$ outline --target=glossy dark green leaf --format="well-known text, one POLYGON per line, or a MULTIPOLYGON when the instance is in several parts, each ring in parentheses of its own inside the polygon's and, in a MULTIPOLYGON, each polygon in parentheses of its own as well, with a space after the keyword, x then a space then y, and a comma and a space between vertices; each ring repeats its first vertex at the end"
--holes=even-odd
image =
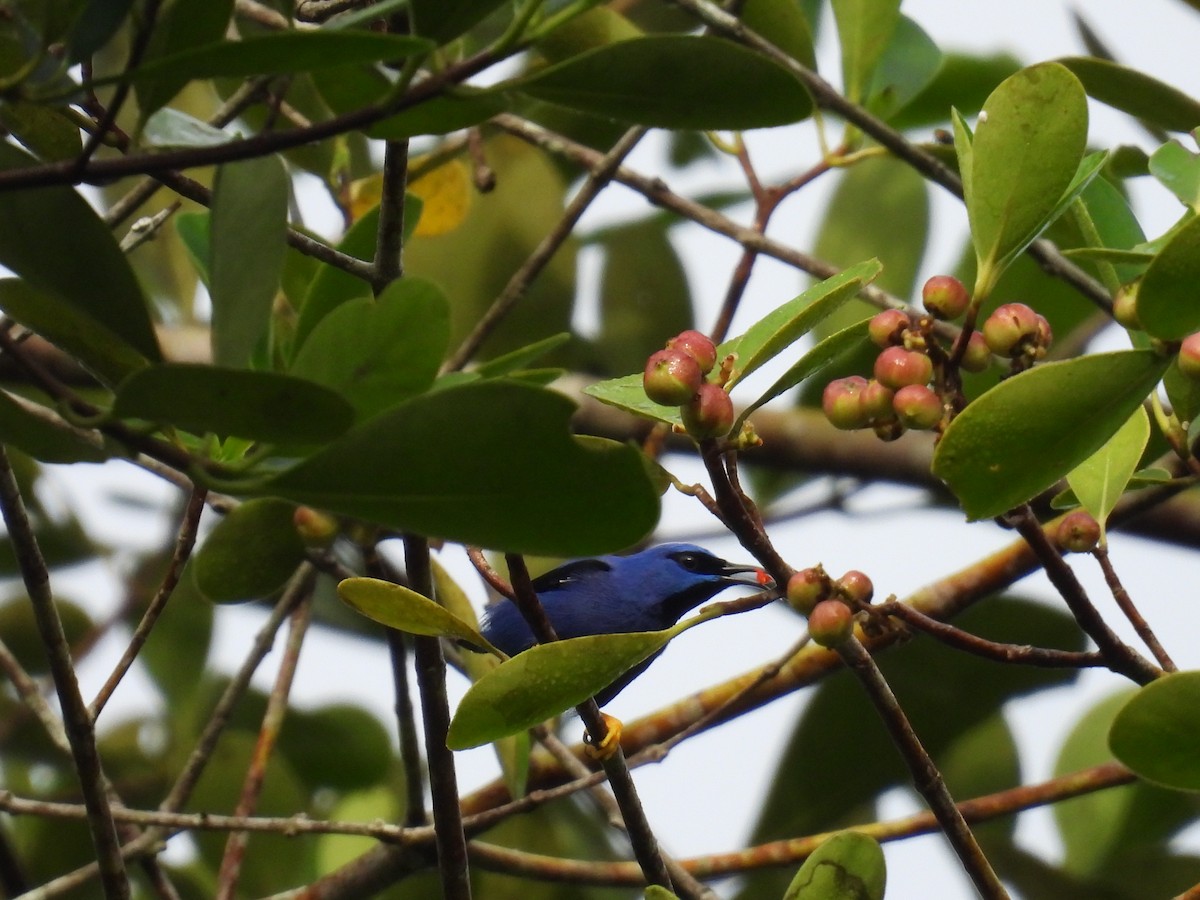
POLYGON ((133 5, 134 0, 88 0, 73 23, 67 42, 69 49, 69 57, 73 63, 78 63, 89 57, 106 44, 117 31, 133 5))
MULTIPOLYGON (((1080 195, 1081 200, 1102 248, 1106 248, 1113 255, 1108 258, 1096 257, 1095 261, 1111 264, 1116 278, 1122 285, 1141 275, 1150 260, 1149 255, 1131 250, 1144 242, 1145 235, 1125 196, 1105 177, 1096 177, 1089 182, 1080 195)), ((1053 234, 1054 239, 1063 240, 1059 235, 1053 234)))
POLYGON ((362 614, 387 627, 417 635, 455 638, 500 655, 475 627, 432 600, 404 586, 372 578, 359 577, 342 580, 338 586, 338 593, 343 601, 362 614))
POLYGON ((1147 268, 1138 290, 1137 301, 1138 317, 1144 330, 1153 336, 1169 340, 1180 339, 1200 329, 1200 301, 1194 288, 1200 281, 1200 217, 1196 217, 1177 229, 1147 268))
POLYGON ((212 434, 272 442, 311 443, 329 440, 345 432, 353 420, 353 409, 347 401, 324 386, 286 375, 188 364, 165 364, 141 370, 121 384, 113 408, 113 415, 175 426, 198 435, 212 434))
POLYGON ((1164 386, 1173 412, 1181 422, 1191 422, 1200 417, 1200 383, 1193 378, 1184 375, 1180 370, 1177 357, 1172 363, 1164 375, 1164 386))
POLYGON ((925 31, 908 17, 900 15, 891 39, 873 74, 868 91, 868 106, 872 112, 884 119, 889 119, 917 96, 932 83, 941 65, 942 55, 937 46, 925 31))
POLYGON ((1150 351, 1126 351, 1086 356, 1038 366, 1000 384, 983 394, 952 422, 934 454, 933 472, 945 481, 958 498, 970 520, 999 515, 1049 487, 1102 446, 1144 400, 1164 373, 1168 360, 1150 351))
POLYGON ((659 35, 618 42, 590 50, 541 71, 520 83, 520 91, 528 96, 619 121, 666 128, 744 130, 788 124, 808 117, 813 104, 800 82, 785 69, 765 57, 718 38, 659 35), (646 85, 656 85, 655 91, 646 91, 646 85))
MULTIPOLYGON (((367 283, 339 268, 323 263, 319 268, 304 298, 294 336, 294 348, 297 353, 319 321, 338 305, 350 299, 370 297, 372 292, 367 283)), ((373 260, 378 226, 378 207, 356 220, 337 246, 338 251, 364 261, 373 260)))
POLYGON ((1073 469, 1067 476, 1067 481, 1083 508, 1091 514, 1101 525, 1101 540, 1105 541, 1106 521, 1137 468, 1150 436, 1150 422, 1145 410, 1139 406, 1130 417, 1101 448, 1073 469))
POLYGON ((449 729, 447 743, 451 749, 459 750, 482 745, 530 728, 577 705, 602 690, 624 673, 660 650, 676 633, 675 628, 662 631, 593 635, 537 645, 509 659, 471 686, 460 702, 449 729))
POLYGON ((245 501, 227 514, 206 537, 191 561, 190 567, 196 586, 209 599, 217 603, 235 602, 269 596, 282 588, 305 558, 306 548, 293 523, 294 504, 272 498, 245 501))
POLYGON ((729 383, 731 387, 777 356, 785 349, 831 315, 877 277, 883 268, 878 259, 869 259, 845 269, 837 275, 813 285, 798 296, 777 308, 750 327, 742 336, 727 342, 719 348, 718 359, 733 352, 737 358, 729 383))
POLYGON ((1109 731, 1108 742, 1114 756, 1144 779, 1164 787, 1190 791, 1200 790, 1200 760, 1195 751, 1195 735, 1200 732, 1200 672, 1188 671, 1167 674, 1141 688, 1118 712, 1109 731))
POLYGON ((443 134, 476 125, 507 109, 508 103, 504 95, 491 92, 459 93, 437 96, 378 122, 366 129, 366 134, 371 138, 391 140, 399 140, 414 136, 443 134))
POLYGON ((986 100, 974 133, 970 161, 964 160, 960 152, 960 168, 964 173, 964 192, 978 264, 975 295, 987 296, 1006 264, 1043 230, 1077 172, 1086 141, 1088 121, 1086 95, 1077 78, 1061 65, 1046 63, 1024 69, 1004 81, 986 100))
POLYGON ((1148 164, 1150 173, 1182 202, 1187 205, 1194 211, 1200 210, 1200 156, 1188 150, 1176 141, 1170 141, 1161 146, 1150 156, 1148 164))
POLYGON ((807 18, 797 0, 749 0, 740 7, 740 17, 744 24, 809 69, 815 70, 816 66, 813 35, 807 18))
POLYGON ((641 368, 649 354, 661 348, 667 339, 693 324, 691 294, 684 268, 668 236, 667 223, 653 219, 632 224, 608 233, 602 243, 605 253, 600 285, 601 330, 594 344, 602 363, 609 372, 624 372, 641 368))
POLYGON ((325 788, 340 791, 360 790, 381 782, 388 776, 393 758, 390 737, 378 718, 363 708, 347 704, 332 704, 313 709, 289 710, 281 728, 278 741, 279 750, 290 763, 298 778, 313 790, 325 788))
MULTIPOLYGON (((1077 876, 1102 877, 1119 870, 1157 850, 1164 851, 1178 830, 1200 813, 1200 796, 1166 788, 1139 779, 1130 784, 1109 788, 1055 804, 1053 811, 1065 849, 1064 870, 1077 876)), ((1055 765, 1054 774, 1060 776, 1113 761, 1108 741, 1114 719, 1136 693, 1122 689, 1100 701, 1081 718, 1065 740, 1055 765)))
POLYGON ((882 849, 875 839, 857 832, 845 831, 828 838, 807 858, 783 896, 783 900, 882 900, 886 881, 886 866, 882 849))
POLYGON ((68 117, 62 109, 46 105, 19 101, 6 101, 0 108, 0 124, 23 145, 43 161, 54 162, 70 159, 78 155, 83 147, 78 124, 68 117))
MULTIPOLYGON (((164 6, 151 34, 149 43, 141 62, 143 66, 152 65, 167 58, 186 53, 223 40, 234 6, 233 0, 177 0, 164 6)), ((204 76, 191 74, 185 71, 174 71, 137 83, 136 91, 140 116, 143 122, 154 112, 167 104, 191 78, 204 76)))
MULTIPOLYGON (((41 295, 37 310, 27 308, 28 295, 15 299, 22 311, 6 308, 11 316, 56 342, 64 334, 71 334, 71 345, 63 348, 73 352, 85 336, 77 332, 90 321, 103 330, 102 344, 115 337, 127 347, 96 348, 84 353, 83 361, 107 381, 135 369, 138 356, 155 361, 160 355, 146 300, 135 275, 111 232, 88 203, 72 188, 60 186, 0 192, 0 262, 27 283, 30 290, 41 295), (57 318, 63 318, 62 326, 56 327, 57 318)), ((0 168, 20 168, 36 164, 34 159, 11 144, 0 144, 0 168)))
POLYGON ((416 33, 441 45, 462 35, 505 4, 504 0, 411 0, 410 7, 416 33))
POLYGON ((658 497, 636 450, 608 441, 581 442, 572 437, 567 424, 575 404, 552 392, 516 383, 485 380, 416 397, 358 427, 293 468, 260 485, 259 490, 403 530, 509 551, 564 556, 589 555, 631 545, 651 529, 658 518, 658 497))
POLYGON ((105 460, 110 455, 104 448, 64 423, 56 425, 50 417, 58 418, 49 410, 27 401, 23 402, 4 392, 0 392, 0 443, 17 448, 39 461, 53 463, 98 462, 105 460), (36 410, 44 410, 47 415, 39 415, 36 410))
POLYGON ((266 156, 225 164, 217 170, 210 219, 210 274, 209 289, 212 300, 212 345, 214 362, 222 366, 244 367, 267 330, 270 313, 278 288, 286 249, 287 212, 290 181, 278 156, 266 156))
POLYGON ((1061 58, 1057 62, 1071 70, 1081 82, 1089 96, 1135 117, 1155 124, 1170 131, 1187 132, 1200 125, 1200 102, 1187 94, 1140 71, 1123 66, 1113 61, 1091 56, 1061 58))
POLYGON ((836 19, 841 50, 843 93, 849 100, 856 103, 866 99, 867 91, 877 66, 887 49, 900 19, 900 0, 833 0, 832 7, 836 19))
MULTIPOLYGON (((430 43, 418 37, 354 30, 295 30, 248 36, 241 40, 209 43, 166 56, 141 66, 125 77, 139 85, 167 81, 186 81, 220 77, 293 74, 331 66, 358 63, 395 61, 428 49, 430 43)), ((99 84, 120 79, 100 79, 99 84)))
POLYGON ((320 321, 295 357, 290 374, 330 387, 354 405, 360 422, 428 389, 433 383, 447 348, 449 337, 449 310, 445 299, 435 285, 418 279, 405 277, 392 283, 374 300, 362 298, 343 303, 320 321))
POLYGON ((943 56, 941 64, 932 81, 895 115, 891 118, 891 124, 898 129, 926 128, 948 122, 951 108, 955 108, 971 114, 979 110, 990 93, 1005 79, 1020 69, 1022 63, 1009 53, 989 56, 948 52, 943 56))

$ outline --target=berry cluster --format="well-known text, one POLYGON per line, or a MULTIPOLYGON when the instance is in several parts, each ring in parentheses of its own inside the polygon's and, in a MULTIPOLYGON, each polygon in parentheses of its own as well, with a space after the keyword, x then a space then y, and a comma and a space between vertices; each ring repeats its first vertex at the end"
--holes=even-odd
POLYGON ((945 375, 950 368, 980 373, 990 366, 993 354, 1013 360, 1014 369, 1024 368, 1044 356, 1052 338, 1048 321, 1023 303, 1008 303, 997 308, 983 324, 981 331, 971 331, 963 348, 945 346, 934 330, 935 320, 951 321, 963 315, 971 305, 971 296, 962 282, 952 276, 938 275, 927 280, 921 294, 928 315, 916 315, 894 308, 879 313, 868 322, 868 337, 880 350, 873 367, 873 379, 854 375, 829 382, 823 393, 823 410, 830 423, 842 430, 855 430, 870 427, 884 440, 894 440, 907 429, 924 430, 941 429, 953 404, 951 382, 945 375))
POLYGON ((870 603, 874 593, 874 587, 869 577, 860 571, 851 570, 835 581, 819 565, 793 573, 786 586, 786 599, 793 609, 807 617, 809 635, 819 646, 834 647, 846 640, 853 631, 855 610, 870 603))
POLYGON ((710 339, 696 330, 687 330, 669 340, 665 349, 653 353, 647 361, 643 376, 643 387, 649 399, 661 405, 680 407, 680 414, 687 432, 699 441, 728 433, 734 421, 733 405, 728 393, 720 383, 705 380, 716 364, 716 347, 710 339))

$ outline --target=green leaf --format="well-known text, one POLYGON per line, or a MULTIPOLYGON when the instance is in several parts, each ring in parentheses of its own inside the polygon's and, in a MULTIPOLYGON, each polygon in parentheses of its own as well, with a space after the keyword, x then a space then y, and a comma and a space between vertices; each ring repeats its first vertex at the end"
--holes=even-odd
POLYGON ((851 102, 858 103, 866 98, 866 92, 877 67, 889 45, 900 19, 900 0, 833 0, 832 6, 837 24, 841 51, 843 82, 843 93, 851 102))
MULTIPOLYGON (((371 288, 365 281, 324 262, 318 269, 303 300, 294 337, 294 348, 298 352, 317 324, 335 307, 351 299, 371 297, 371 288)), ((373 259, 378 225, 378 206, 353 223, 336 247, 344 254, 366 261, 373 259)))
POLYGON ((1108 739, 1110 749, 1119 760, 1147 781, 1172 789, 1192 791, 1200 790, 1200 759, 1197 755, 1195 737, 1200 731, 1200 671, 1167 673, 1141 689, 1118 711, 1110 729, 1108 739))
POLYGON ((1200 125, 1200 103, 1189 95, 1142 72, 1128 68, 1110 60, 1093 56, 1060 58, 1057 62, 1070 70, 1081 82, 1088 95, 1101 102, 1170 131, 1187 132, 1200 125))
POLYGON ((189 364, 165 364, 140 370, 120 385, 112 411, 117 416, 173 425, 197 435, 212 434, 272 442, 314 443, 330 440, 347 431, 353 420, 353 409, 347 401, 326 387, 287 375, 189 364))
POLYGON ((463 88, 461 93, 440 95, 413 106, 370 126, 366 130, 367 136, 375 139, 398 140, 414 136, 443 134, 476 125, 506 110, 508 105, 506 96, 492 92, 467 92, 463 88))
POLYGON ((541 71, 520 82, 517 88, 527 96, 620 121, 664 128, 744 130, 788 124, 801 120, 811 114, 812 102, 802 84, 784 68, 761 55, 719 38, 658 35, 616 42, 580 54, 541 71))
POLYGON ((1088 123, 1086 95, 1077 78, 1059 64, 1045 63, 1024 69, 1004 81, 987 99, 977 123, 969 160, 959 159, 964 176, 964 191, 978 268, 975 296, 987 296, 1005 266, 1045 228, 1076 173, 1085 147, 1088 123))
POLYGON ((1200 382, 1182 373, 1178 365, 1178 357, 1175 357, 1164 375, 1164 386, 1174 415, 1184 424, 1192 422, 1200 415, 1200 382))
MULTIPOLYGON (((71 342, 62 347, 73 354, 86 336, 77 332, 91 323, 103 330, 102 348, 83 348, 82 361, 104 380, 111 383, 138 366, 161 358, 144 294, 128 262, 108 228, 92 208, 74 189, 62 186, 0 191, 0 262, 27 283, 28 289, 15 301, 21 312, 4 307, 16 319, 56 343, 66 334, 71 342), (111 346, 114 337, 126 347, 111 346), (39 309, 28 308, 22 301, 30 302, 39 309)), ((10 144, 0 143, 0 169, 22 168, 37 164, 32 157, 10 144)))
POLYGON ((983 56, 947 52, 933 80, 915 97, 891 118, 891 124, 898 129, 904 130, 929 127, 948 122, 951 108, 973 113, 980 109, 988 96, 1002 81, 1021 68, 1020 60, 1009 54, 983 56))
POLYGON ((442 45, 462 35, 505 4, 504 0, 411 0, 410 5, 412 19, 418 34, 442 45))
POLYGON ((1169 141, 1161 146, 1149 157, 1149 172, 1182 202, 1195 211, 1200 211, 1200 156, 1188 150, 1176 141, 1169 141))
POLYGON ((361 425, 291 469, 255 487, 258 491, 286 496, 312 505, 408 531, 509 551, 562 556, 590 555, 629 546, 649 531, 658 519, 658 497, 636 450, 610 441, 576 441, 568 430, 574 403, 547 390, 512 382, 484 381, 448 388, 414 398, 361 425))
POLYGON ((1106 542, 1106 521, 1137 468, 1150 436, 1150 422, 1144 408, 1139 406, 1114 435, 1096 452, 1081 463, 1067 475, 1067 480, 1083 508, 1100 523, 1102 544, 1106 542))
POLYGON ((63 161, 77 156, 83 147, 79 125, 73 121, 60 109, 46 105, 16 100, 7 100, 0 107, 0 124, 36 156, 45 161, 63 161))
POLYGON ((565 332, 535 342, 481 364, 473 371, 481 377, 489 378, 512 374, 528 367, 530 363, 555 350, 569 343, 572 335, 565 332))
POLYGON ((741 5, 740 16, 743 23, 810 70, 816 70, 816 64, 813 35, 807 18, 795 0, 748 0, 741 5))
POLYGON ((95 80, 92 85, 97 86, 128 79, 138 85, 167 81, 185 82, 210 78, 292 74, 328 67, 355 63, 392 62, 429 49, 429 42, 418 37, 362 31, 307 30, 303 31, 283 31, 246 37, 241 40, 206 44, 169 55, 143 65, 126 75, 95 80))
POLYGON ((729 388, 768 362, 830 315, 876 278, 883 269, 878 260, 871 259, 845 269, 837 275, 814 285, 792 300, 782 305, 750 327, 740 338, 736 338, 721 346, 718 351, 718 360, 731 352, 738 356, 729 384, 729 388))
POLYGON ((408 633, 426 636, 449 637, 466 642, 498 656, 503 656, 477 629, 434 601, 401 585, 372 578, 359 577, 342 580, 338 586, 339 597, 358 612, 385 626, 408 633))
MULTIPOLYGON (((153 65, 157 61, 193 50, 204 45, 222 41, 229 23, 234 5, 233 0, 177 0, 165 6, 151 33, 149 43, 141 60, 141 66, 153 65)), ((165 72, 161 77, 139 83, 136 88, 140 119, 144 122, 150 115, 166 105, 186 84, 193 76, 186 72, 165 72)))
POLYGON ((584 387, 584 393, 607 405, 613 406, 639 416, 671 425, 682 425, 679 407, 667 407, 651 401, 646 395, 643 385, 643 376, 639 373, 599 382, 584 387))
POLYGON ((462 699, 451 723, 446 742, 451 749, 460 750, 481 745, 528 729, 581 703, 602 690, 624 673, 660 650, 677 632, 677 628, 662 631, 593 635, 536 645, 506 661, 472 685, 462 699))
POLYGON ((359 422, 431 388, 449 343, 449 312, 446 300, 434 284, 418 279, 402 278, 389 285, 375 300, 361 298, 343 303, 320 321, 295 357, 290 374, 330 387, 354 405, 359 422))
POLYGON ((1092 355, 1037 366, 1001 383, 970 404, 948 427, 934 454, 933 470, 957 496, 970 520, 1000 515, 1051 486, 1098 449, 1116 432, 1159 381, 1169 361, 1150 351, 1136 350, 1092 355))
POLYGON ((291 764, 296 774, 311 790, 330 789, 340 792, 364 789, 387 780, 393 760, 390 737, 378 718, 363 708, 347 704, 331 704, 312 709, 289 709, 279 733, 278 749, 291 764))
POLYGON ((892 37, 873 75, 868 94, 868 107, 877 116, 888 120, 927 88, 935 78, 942 61, 942 55, 937 46, 925 31, 908 17, 900 15, 892 37))
POLYGON ((808 858, 800 868, 782 900, 882 900, 886 881, 886 866, 882 849, 876 840, 859 832, 845 831, 834 835, 823 842, 808 858))
POLYGON ((650 885, 646 887, 644 894, 644 900, 679 900, 678 895, 659 885, 650 885))
POLYGON ((273 498, 264 498, 243 502, 224 517, 209 534, 192 559, 190 566, 197 588, 214 603, 235 602, 269 596, 282 588, 305 557, 305 546, 293 523, 294 504, 273 498))
POLYGON ((42 409, 29 401, 21 401, 0 390, 0 442, 17 448, 39 461, 53 463, 98 462, 105 460, 110 454, 65 423, 56 426, 47 418, 32 412, 33 408, 42 409))
POLYGON ((866 341, 868 320, 863 320, 836 333, 823 340, 806 353, 757 399, 743 410, 730 433, 738 434, 742 424, 755 410, 825 367, 846 352, 866 341))
POLYGON ((160 148, 201 147, 218 146, 238 139, 237 135, 232 134, 173 108, 167 107, 158 110, 149 117, 143 127, 142 140, 145 145, 160 148))
POLYGON ((254 350, 267 331, 271 308, 278 289, 286 248, 287 211, 290 182, 280 159, 272 155, 222 165, 217 171, 210 217, 210 292, 212 299, 212 344, 214 361, 221 366, 246 367, 254 350))
POLYGON ((1138 317, 1145 331, 1153 336, 1168 340, 1180 339, 1200 329, 1200 305, 1194 288, 1200 281, 1200 217, 1195 217, 1178 229, 1149 265, 1138 289, 1137 302, 1138 317))

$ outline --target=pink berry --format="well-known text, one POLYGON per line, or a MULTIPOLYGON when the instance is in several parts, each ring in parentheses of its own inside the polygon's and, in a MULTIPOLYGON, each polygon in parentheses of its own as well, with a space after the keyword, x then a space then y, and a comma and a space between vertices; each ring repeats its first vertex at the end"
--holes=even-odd
POLYGON ((902 347, 887 347, 879 354, 874 365, 874 376, 883 385, 894 390, 912 384, 927 384, 933 376, 932 362, 927 355, 918 352, 907 350, 902 347))
POLYGON ((1200 380, 1200 332, 1185 337, 1181 343, 1178 358, 1178 365, 1182 374, 1193 380, 1200 380))
POLYGON ((985 320, 982 330, 987 346, 997 355, 1013 358, 1020 356, 1025 349, 1028 342, 1036 338, 1040 329, 1038 314, 1028 306, 1022 303, 1008 303, 1000 306, 985 320))
POLYGON ((1057 543, 1065 552, 1089 552, 1097 546, 1100 536, 1100 526, 1093 516, 1083 509, 1078 509, 1066 515, 1060 522, 1055 535, 1057 543))
POLYGON ((982 333, 978 331, 973 331, 970 336, 961 361, 961 367, 968 372, 978 373, 985 371, 990 367, 992 360, 992 353, 982 333))
POLYGON ((842 430, 853 430, 866 427, 869 419, 864 409, 863 398, 868 381, 860 376, 850 376, 829 382, 823 391, 822 406, 825 416, 835 428, 842 430))
POLYGON ((938 394, 925 385, 912 384, 901 388, 896 393, 893 400, 893 408, 898 419, 907 427, 918 430, 930 430, 941 421, 943 414, 943 404, 938 394))
POLYGON ((835 591, 852 604, 869 604, 874 594, 873 582, 866 574, 858 570, 849 570, 835 584, 835 591))
POLYGON ((894 416, 893 405, 894 391, 873 379, 868 382, 862 393, 862 405, 864 413, 870 421, 888 420, 894 416))
POLYGON ((706 375, 714 368, 716 360, 716 349, 714 343, 705 335, 695 330, 685 330, 667 342, 667 347, 681 352, 693 358, 698 364, 702 373, 706 375))
POLYGON ((938 319, 953 320, 962 315, 970 304, 971 297, 967 289, 959 279, 948 275, 936 275, 927 280, 922 289, 922 300, 927 310, 938 319))
POLYGON ((822 567, 818 566, 798 571, 789 578, 786 588, 786 600, 792 608, 805 615, 809 615, 817 603, 829 597, 831 590, 830 580, 822 567))
POLYGON ((701 369, 695 359, 677 350, 663 349, 649 356, 643 375, 643 384, 646 395, 653 401, 662 405, 678 406, 688 402, 700 387, 703 377, 701 369))
POLYGON ((839 600, 823 600, 814 607, 808 618, 808 632, 813 641, 821 646, 829 648, 838 646, 849 638, 853 631, 853 612, 839 600))
POLYGON ((906 313, 898 309, 888 309, 877 314, 868 322, 868 334, 871 341, 877 346, 881 348, 900 344, 903 339, 903 333, 911 324, 909 317, 906 313))
POLYGON ((721 386, 711 383, 703 383, 688 403, 681 407, 681 417, 687 433, 698 440, 713 438, 728 433, 734 421, 734 409, 729 395, 721 386))

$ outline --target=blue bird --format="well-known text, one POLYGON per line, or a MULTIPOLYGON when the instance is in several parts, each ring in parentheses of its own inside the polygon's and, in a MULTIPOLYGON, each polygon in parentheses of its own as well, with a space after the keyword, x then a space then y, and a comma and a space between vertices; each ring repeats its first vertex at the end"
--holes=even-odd
MULTIPOLYGON (((690 543, 666 543, 626 556, 606 556, 569 562, 533 580, 532 585, 559 639, 599 634, 663 630, 674 625, 683 615, 733 585, 762 586, 757 566, 732 564, 690 543), (749 579, 742 573, 756 573, 749 579)), ((515 603, 506 599, 492 605, 486 612, 481 633, 495 646, 512 657, 537 643, 515 603)), ((656 659, 656 653, 596 695, 598 704, 606 704, 656 659)))

